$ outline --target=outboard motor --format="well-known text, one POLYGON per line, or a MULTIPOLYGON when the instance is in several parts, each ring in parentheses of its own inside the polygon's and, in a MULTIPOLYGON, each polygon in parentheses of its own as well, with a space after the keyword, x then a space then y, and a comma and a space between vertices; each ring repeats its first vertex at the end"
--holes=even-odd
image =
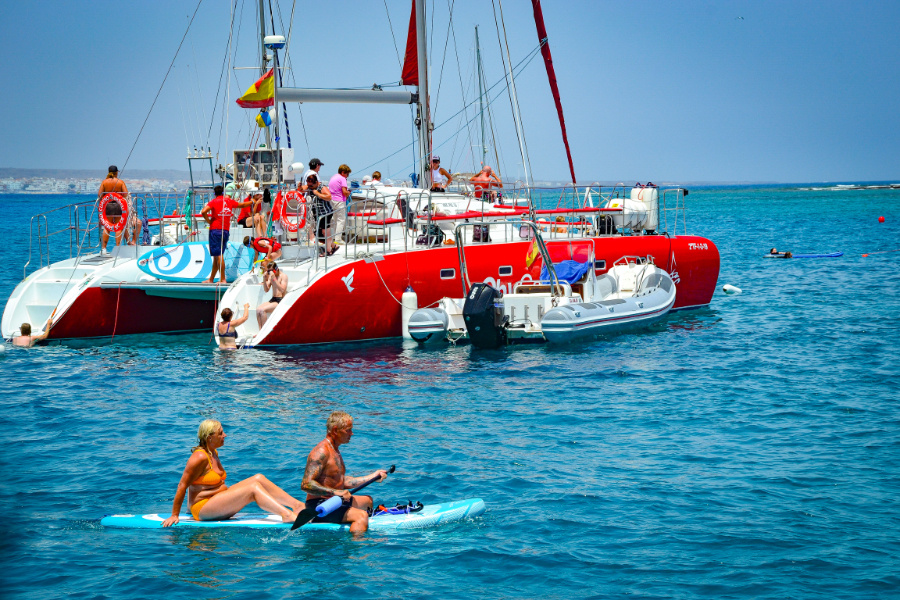
POLYGON ((467 296, 463 308, 463 315, 469 338, 473 345, 480 348, 497 348, 506 344, 506 330, 505 326, 508 319, 503 313, 502 306, 499 302, 502 296, 501 292, 495 288, 485 283, 474 283, 467 296))

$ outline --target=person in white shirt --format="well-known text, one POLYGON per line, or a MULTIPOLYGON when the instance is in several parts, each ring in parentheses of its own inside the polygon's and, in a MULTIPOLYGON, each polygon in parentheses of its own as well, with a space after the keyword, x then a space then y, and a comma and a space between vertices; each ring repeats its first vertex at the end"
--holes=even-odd
MULTIPOLYGON (((322 181, 322 178, 319 174, 319 170, 324 164, 320 159, 316 158, 312 158, 309 163, 309 169, 304 174, 301 181, 304 182, 308 179, 310 175, 315 175, 318 181, 322 181)), ((305 185, 302 187, 302 191, 306 192, 307 190, 305 185)))

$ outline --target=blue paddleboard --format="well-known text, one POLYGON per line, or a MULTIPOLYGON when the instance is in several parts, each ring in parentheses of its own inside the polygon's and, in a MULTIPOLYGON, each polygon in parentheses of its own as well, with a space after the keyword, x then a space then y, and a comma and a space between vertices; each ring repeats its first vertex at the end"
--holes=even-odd
MULTIPOLYGON (((212 258, 209 252, 208 242, 189 242, 156 248, 140 257, 137 264, 140 270, 152 276, 166 281, 198 283, 208 280, 212 267, 212 258)), ((224 257, 227 280, 232 281, 251 270, 252 250, 238 243, 229 242, 225 248, 224 257)))
MULTIPOLYGON (((406 530, 428 528, 472 518, 479 516, 485 512, 486 508, 483 500, 477 498, 437 504, 427 505, 419 512, 396 515, 388 514, 370 517, 369 530, 387 531, 406 530)), ((219 521, 196 521, 189 515, 182 515, 175 528, 231 528, 235 527, 256 528, 290 529, 292 523, 283 523, 280 516, 263 513, 239 513, 230 519, 219 521)), ((107 516, 101 519, 101 525, 116 528, 145 529, 149 528, 162 529, 162 523, 169 515, 146 514, 144 515, 117 515, 107 516)), ((309 523, 302 529, 325 530, 334 530, 349 529, 349 524, 309 523)))
MULTIPOLYGON (((843 252, 835 252, 831 253, 822 253, 800 254, 792 254, 792 258, 833 258, 843 256, 843 252)), ((766 254, 764 257, 773 258, 786 258, 785 256, 781 255, 766 254)))

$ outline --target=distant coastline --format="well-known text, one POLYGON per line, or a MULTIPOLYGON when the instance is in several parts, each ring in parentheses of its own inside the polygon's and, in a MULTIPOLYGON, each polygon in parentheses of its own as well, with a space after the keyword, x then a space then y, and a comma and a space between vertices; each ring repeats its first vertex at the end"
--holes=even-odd
MULTIPOLYGON (((27 194, 94 195, 106 173, 102 170, 12 168, 0 168, 0 194, 27 194)), ((690 188, 742 187, 794 187, 816 190, 900 189, 900 180, 846 181, 792 182, 762 181, 689 181, 675 182, 663 181, 655 182, 662 187, 679 186, 690 188)), ((130 169, 121 173, 131 192, 183 192, 190 187, 190 172, 170 169, 151 170, 145 169, 130 169)), ((536 188, 559 188, 572 184, 562 180, 542 180, 533 182, 536 188)), ((623 183, 627 186, 633 185, 638 180, 627 179, 615 181, 599 181, 604 188, 623 183)), ((580 180, 578 186, 598 185, 598 180, 580 180)))

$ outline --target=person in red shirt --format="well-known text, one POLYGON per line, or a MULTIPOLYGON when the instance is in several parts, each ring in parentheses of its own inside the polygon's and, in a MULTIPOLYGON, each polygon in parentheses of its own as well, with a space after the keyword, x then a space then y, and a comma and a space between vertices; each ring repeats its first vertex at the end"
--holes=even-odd
POLYGON ((220 184, 214 187, 215 197, 207 203, 200 213, 209 226, 209 248, 213 261, 211 273, 207 283, 213 283, 217 272, 220 272, 220 281, 227 284, 223 254, 228 242, 233 208, 240 208, 249 207, 253 201, 238 202, 223 195, 225 189, 220 184))
POLYGON ((243 245, 254 249, 254 254, 253 263, 256 263, 259 253, 265 253, 264 259, 274 261, 282 256, 281 248, 281 244, 273 238, 265 237, 256 237, 244 236, 243 245))
POLYGON ((237 222, 242 226, 249 228, 254 228, 256 236, 264 236, 266 227, 266 221, 263 215, 260 214, 263 200, 263 194, 257 190, 252 196, 252 206, 243 208, 238 216, 237 222))

